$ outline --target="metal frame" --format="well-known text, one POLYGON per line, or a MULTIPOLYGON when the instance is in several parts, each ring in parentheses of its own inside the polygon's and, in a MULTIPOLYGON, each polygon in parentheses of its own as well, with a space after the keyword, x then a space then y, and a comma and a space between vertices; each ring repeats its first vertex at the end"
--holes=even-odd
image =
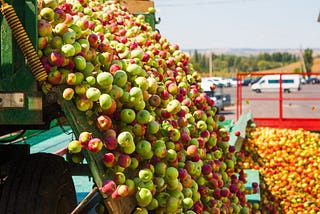
MULTIPOLYGON (((240 116, 243 112, 243 107, 242 105, 243 101, 279 101, 278 111, 279 113, 279 117, 273 117, 275 118, 267 117, 260 117, 253 115, 254 121, 257 126, 265 126, 279 128, 290 128, 294 129, 303 128, 307 130, 316 131, 320 131, 320 118, 301 118, 291 117, 293 118, 284 117, 283 112, 283 101, 293 100, 298 101, 320 101, 320 93, 318 97, 289 98, 283 97, 282 83, 281 85, 280 83, 279 94, 278 98, 262 98, 264 97, 259 98, 247 97, 243 94, 242 85, 242 81, 245 76, 260 76, 274 74, 280 74, 280 76, 287 74, 301 74, 300 73, 290 72, 245 72, 241 73, 237 73, 236 102, 236 119, 238 120, 240 116)), ((311 75, 320 75, 320 72, 312 72, 311 75)), ((301 73, 303 75, 308 75, 305 73, 301 73)))

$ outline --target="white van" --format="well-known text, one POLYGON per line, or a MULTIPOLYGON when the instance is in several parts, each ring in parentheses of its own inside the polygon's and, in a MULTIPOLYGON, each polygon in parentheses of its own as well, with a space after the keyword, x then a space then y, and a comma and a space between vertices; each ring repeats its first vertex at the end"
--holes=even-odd
MULTIPOLYGON (((280 74, 277 74, 273 75, 268 75, 262 76, 262 78, 257 82, 253 84, 252 83, 251 90, 252 90, 258 93, 265 92, 278 92, 280 88, 280 74)), ((287 74, 285 75, 281 75, 282 81, 282 90, 285 92, 289 93, 293 91, 297 91, 301 90, 300 81, 300 75, 292 74, 287 74)))

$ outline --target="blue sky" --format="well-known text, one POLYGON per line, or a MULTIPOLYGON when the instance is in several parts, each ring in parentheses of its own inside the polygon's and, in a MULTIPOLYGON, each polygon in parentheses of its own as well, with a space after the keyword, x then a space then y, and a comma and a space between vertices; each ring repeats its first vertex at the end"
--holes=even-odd
POLYGON ((320 0, 154 0, 155 6, 157 10, 156 17, 161 19, 160 23, 156 26, 160 31, 162 35, 168 39, 170 43, 175 43, 179 44, 181 49, 224 48, 249 48, 258 49, 265 48, 276 49, 291 48, 295 49, 300 48, 320 48, 320 23, 317 21, 320 10, 320 0))

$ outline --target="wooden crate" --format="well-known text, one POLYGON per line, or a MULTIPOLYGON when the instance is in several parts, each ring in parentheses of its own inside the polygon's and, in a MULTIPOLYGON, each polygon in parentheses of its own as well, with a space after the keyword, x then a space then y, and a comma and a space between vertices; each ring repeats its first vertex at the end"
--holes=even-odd
POLYGON ((141 0, 137 1, 133 0, 120 0, 120 5, 127 7, 129 12, 133 13, 137 13, 148 12, 148 10, 150 7, 154 7, 154 3, 153 1, 141 0))

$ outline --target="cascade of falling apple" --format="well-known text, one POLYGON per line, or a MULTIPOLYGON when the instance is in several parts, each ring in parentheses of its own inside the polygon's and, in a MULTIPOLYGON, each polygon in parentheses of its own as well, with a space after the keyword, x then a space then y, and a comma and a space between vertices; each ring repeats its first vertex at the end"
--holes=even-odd
MULTIPOLYGON (((56 85, 66 85, 62 95, 66 101, 75 103, 76 108, 88 118, 88 125, 95 127, 103 135, 103 139, 84 130, 68 147, 69 154, 74 155, 73 161, 80 162, 81 153, 85 148, 91 152, 101 152, 106 171, 112 175, 104 184, 101 191, 115 199, 134 194, 140 212, 154 210, 160 213, 180 213, 250 212, 244 193, 245 175, 234 167, 235 147, 228 145, 229 135, 226 129, 217 123, 225 118, 218 114, 213 100, 204 93, 200 87, 201 79, 199 72, 190 63, 189 55, 180 50, 178 45, 172 44, 157 31, 153 30, 142 15, 133 16, 126 8, 112 1, 92 0, 43 0, 39 5, 38 36, 38 44, 39 56, 48 73, 48 79, 42 86, 45 93, 56 85), (240 179, 236 174, 240 173, 240 179), (134 171, 138 173, 128 173, 134 171)), ((152 7, 149 12, 155 12, 152 7)))

